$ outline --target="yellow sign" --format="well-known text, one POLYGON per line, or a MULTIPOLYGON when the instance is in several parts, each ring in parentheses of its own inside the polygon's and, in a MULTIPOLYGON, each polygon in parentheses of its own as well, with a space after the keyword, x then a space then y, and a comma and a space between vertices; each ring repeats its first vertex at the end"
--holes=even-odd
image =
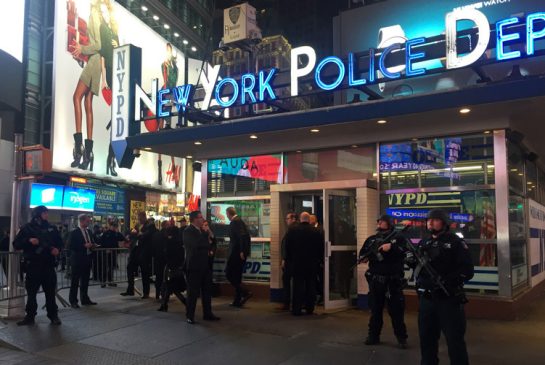
POLYGON ((136 227, 138 223, 138 213, 141 212, 145 212, 145 202, 143 201, 137 201, 131 200, 130 203, 130 229, 132 229, 136 227))

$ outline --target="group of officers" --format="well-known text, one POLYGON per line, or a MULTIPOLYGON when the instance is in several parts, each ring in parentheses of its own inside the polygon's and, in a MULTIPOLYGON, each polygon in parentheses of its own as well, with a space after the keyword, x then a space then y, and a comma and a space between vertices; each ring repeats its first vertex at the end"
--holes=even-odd
MULTIPOLYGON (((446 339, 451 364, 463 365, 469 363, 465 340, 466 321, 463 306, 467 301, 463 289, 464 283, 473 277, 473 266, 468 247, 464 240, 449 230, 450 226, 449 214, 442 210, 431 210, 426 221, 428 234, 415 247, 401 230, 395 230, 391 217, 384 215, 377 219, 377 232, 366 240, 359 254, 358 263, 365 262, 370 266, 365 276, 369 284, 369 305, 371 312, 366 345, 379 345, 383 321, 383 309, 387 307, 399 346, 405 349, 407 345, 407 331, 404 321, 405 298, 402 291, 405 285, 404 264, 412 268, 419 300, 418 326, 419 330, 422 365, 438 364, 438 342, 442 331, 446 339)), ((197 298, 201 295, 204 320, 216 321, 221 319, 213 314, 211 304, 212 278, 212 266, 215 249, 215 239, 200 211, 190 213, 190 225, 180 230, 174 226, 166 224, 159 232, 143 213, 139 215, 140 225, 131 232, 131 252, 127 269, 129 284, 123 295, 134 295, 134 275, 140 266, 143 284, 143 298, 149 297, 150 269, 143 257, 158 257, 158 249, 164 260, 157 260, 156 274, 160 271, 157 282, 162 311, 168 311, 168 298, 174 293, 186 306, 187 323, 195 324, 195 310, 197 298), (187 298, 181 293, 187 289, 187 298), (159 240, 161 245, 152 243, 159 240)), ((18 325, 32 325, 37 312, 36 292, 42 287, 45 295, 47 315, 53 325, 60 325, 55 297, 56 283, 55 261, 62 248, 62 241, 56 228, 48 223, 48 209, 41 206, 34 209, 31 221, 23 226, 16 236, 13 247, 24 252, 27 297, 26 316, 18 325)), ((282 242, 282 263, 285 287, 293 280, 291 310, 294 315, 313 314, 324 249, 324 234, 312 224, 310 214, 303 212, 298 223, 293 213, 287 215, 288 230, 282 242)), ((226 211, 230 222, 230 243, 225 275, 236 291, 232 306, 241 307, 253 295, 241 285, 243 268, 250 252, 250 236, 245 225, 232 207, 226 211)), ((72 231, 70 246, 73 267, 70 303, 77 309, 77 291, 79 286, 82 304, 94 305, 87 294, 91 251, 97 246, 88 227, 90 218, 82 215, 79 219, 79 227, 72 231)), ((121 245, 127 240, 112 227, 109 237, 121 245)), ((289 304, 290 290, 286 290, 289 304)))
MULTIPOLYGON (((418 323, 422 361, 421 365, 438 365, 438 343, 442 331, 446 339, 451 364, 464 365, 469 363, 465 339, 466 323, 464 305, 467 301, 463 289, 464 283, 473 277, 474 269, 468 247, 464 240, 450 230, 449 213, 435 208, 429 212, 426 222, 427 234, 416 246, 403 234, 404 229, 396 229, 390 216, 382 215, 377 220, 377 232, 365 241, 359 253, 358 263, 368 263, 368 269, 365 274, 369 289, 368 302, 371 313, 368 326, 368 336, 365 341, 366 345, 379 345, 383 322, 383 311, 387 308, 399 347, 403 349, 407 348, 407 330, 404 319, 405 301, 403 290, 407 283, 405 276, 405 265, 412 269, 419 300, 418 323)), ((324 253, 324 232, 310 224, 310 213, 302 212, 298 223, 295 213, 290 213, 285 217, 288 228, 281 246, 284 295, 284 305, 281 309, 291 310, 293 315, 300 316, 304 308, 306 314, 313 314, 316 301, 316 289, 320 279, 321 266, 324 253)))

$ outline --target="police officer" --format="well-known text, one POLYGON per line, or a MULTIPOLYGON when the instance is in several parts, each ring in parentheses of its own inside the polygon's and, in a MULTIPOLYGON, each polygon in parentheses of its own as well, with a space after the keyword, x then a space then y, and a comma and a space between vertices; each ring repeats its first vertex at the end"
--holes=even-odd
POLYGON ((421 259, 417 260, 409 255, 408 262, 412 267, 416 266, 414 271, 419 302, 419 310, 418 321, 421 351, 421 365, 435 365, 439 364, 438 355, 438 342, 442 331, 446 339, 450 361, 454 365, 464 365, 469 364, 468 355, 464 338, 466 327, 466 320, 464 310, 464 305, 467 301, 463 291, 464 282, 471 279, 474 273, 474 269, 467 244, 455 234, 449 231, 449 217, 447 212, 438 209, 430 210, 427 219, 427 228, 430 234, 419 243, 416 254, 421 259))
POLYGON ((26 274, 25 283, 27 294, 26 314, 25 318, 17 323, 19 326, 34 325, 34 319, 37 313, 37 303, 36 298, 40 285, 43 289, 46 300, 47 315, 53 326, 62 324, 58 317, 58 309, 55 298, 56 290, 56 286, 55 259, 59 254, 63 246, 61 237, 56 227, 48 223, 48 209, 44 206, 37 206, 32 213, 32 220, 21 228, 16 237, 14 243, 15 250, 23 250, 24 254, 25 269, 26 274))
POLYGON ((387 215, 382 215, 377 220, 377 232, 366 240, 359 254, 359 262, 369 262, 369 269, 365 275, 369 285, 369 304, 371 312, 368 328, 368 336, 365 342, 366 345, 380 344, 380 335, 383 324, 383 311, 386 303, 396 338, 400 348, 407 348, 407 330, 404 321, 405 298, 403 293, 404 279, 404 262, 407 239, 401 234, 394 234, 394 229, 391 218, 387 215))

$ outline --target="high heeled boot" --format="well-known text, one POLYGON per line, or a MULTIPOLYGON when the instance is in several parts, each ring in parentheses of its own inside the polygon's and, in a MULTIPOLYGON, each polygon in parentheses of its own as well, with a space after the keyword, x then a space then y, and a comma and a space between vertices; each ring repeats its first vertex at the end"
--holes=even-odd
POLYGON ((72 136, 74 137, 73 160, 74 159, 70 167, 75 168, 80 166, 82 157, 83 157, 84 151, 82 143, 82 133, 76 133, 72 136))
POLYGON ((83 156, 83 160, 80 166, 81 169, 86 170, 89 168, 89 171, 93 171, 94 158, 93 149, 93 140, 89 140, 87 139, 83 142, 85 142, 84 152, 83 156))
POLYGON ((108 175, 109 174, 114 177, 118 176, 118 175, 115 169, 116 168, 116 164, 114 152, 111 143, 109 146, 109 150, 107 160, 107 170, 106 174, 108 175))
POLYGON ((158 160, 158 185, 162 185, 162 161, 160 160, 158 160))

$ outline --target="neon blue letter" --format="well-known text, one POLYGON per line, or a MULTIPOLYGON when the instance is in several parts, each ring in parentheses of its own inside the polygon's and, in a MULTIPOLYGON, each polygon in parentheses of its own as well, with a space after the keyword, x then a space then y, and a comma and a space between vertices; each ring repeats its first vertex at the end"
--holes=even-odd
POLYGON ((332 90, 336 88, 341 84, 345 74, 345 67, 341 59, 335 56, 331 56, 325 58, 320 62, 315 71, 315 81, 318 86, 322 89, 327 91, 332 90), (339 74, 336 80, 331 84, 325 84, 321 79, 320 75, 322 70, 328 63, 335 63, 339 69, 339 74))
POLYGON ((499 61, 517 58, 521 57, 521 51, 504 52, 504 43, 508 41, 516 40, 520 38, 519 32, 505 35, 503 31, 504 26, 515 24, 519 22, 518 18, 512 16, 512 18, 501 20, 496 23, 496 35, 497 39, 496 50, 496 57, 499 61))
POLYGON ((157 107, 157 116, 160 118, 164 118, 169 117, 171 113, 170 110, 166 111, 163 111, 163 105, 167 105, 170 101, 168 98, 164 100, 163 96, 169 93, 170 93, 170 89, 166 88, 168 89, 163 89, 159 91, 158 90, 157 107))
POLYGON ((391 53, 394 49, 400 49, 400 44, 398 43, 394 43, 382 51, 379 61, 379 69, 384 76, 391 79, 399 78, 402 75, 398 72, 392 73, 388 71, 386 66, 385 65, 385 59, 387 55, 391 53))
POLYGON ((265 79, 265 72, 260 70, 259 75, 259 99, 262 103, 265 99, 265 92, 269 93, 269 100, 275 100, 276 96, 273 89, 271 85, 272 81, 276 74, 277 70, 276 68, 272 68, 265 79))
POLYGON ((225 78, 220 81, 217 85, 215 91, 215 98, 218 104, 222 107, 226 108, 232 106, 236 101, 238 97, 239 89, 238 83, 233 79, 231 78, 225 78), (223 101, 221 97, 221 91, 223 87, 227 83, 231 84, 233 88, 233 94, 231 98, 227 101, 223 101))
POLYGON ((545 37, 545 25, 541 31, 535 31, 534 26, 534 21, 539 20, 545 21, 545 12, 540 12, 538 13, 534 13, 529 15, 526 20, 527 24, 527 55, 533 55, 535 46, 534 41, 537 39, 545 37))
POLYGON ((252 103, 256 103, 256 99, 254 94, 253 91, 256 82, 255 77, 253 74, 244 74, 241 79, 241 104, 245 104, 246 102, 246 94, 248 94, 250 99, 252 103), (247 80, 250 80, 250 85, 247 85, 247 80))
POLYGON ((373 83, 375 80, 375 49, 371 48, 369 51, 369 72, 368 79, 370 83, 373 83))
POLYGON ((354 54, 349 52, 348 68, 349 86, 358 86, 366 84, 367 81, 364 79, 355 80, 354 77, 354 73, 355 69, 354 64, 355 60, 356 62, 358 61, 354 59, 354 54))
POLYGON ((406 74, 408 77, 421 75, 425 74, 426 70, 425 68, 421 68, 415 69, 412 68, 413 64, 413 60, 420 59, 425 57, 425 52, 412 53, 412 46, 424 43, 426 38, 422 37, 407 41, 405 46, 406 50, 406 74))
POLYGON ((193 90, 193 85, 189 84, 188 85, 180 86, 173 88, 173 92, 178 113, 180 113, 180 110, 185 113, 189 100, 193 90))

